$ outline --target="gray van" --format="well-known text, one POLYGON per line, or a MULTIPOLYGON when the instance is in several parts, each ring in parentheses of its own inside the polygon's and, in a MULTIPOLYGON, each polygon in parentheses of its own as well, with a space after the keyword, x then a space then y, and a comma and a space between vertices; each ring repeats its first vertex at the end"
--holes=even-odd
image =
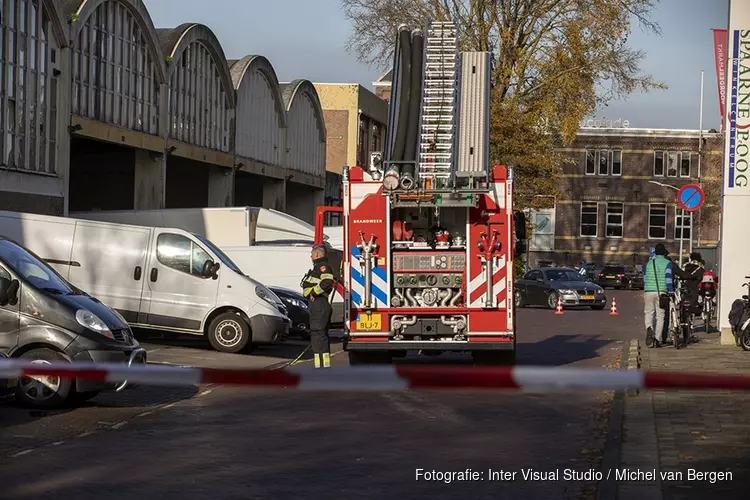
MULTIPOLYGON (((18 358, 35 363, 48 363, 52 361, 79 362, 93 362, 146 363, 146 351, 140 348, 127 323, 120 314, 68 282, 40 258, 13 240, 0 236, 0 352, 11 358, 18 358)), ((105 382, 65 379, 54 377, 37 376, 33 378, 24 378, 16 382, 16 396, 21 402, 31 406, 44 408, 57 407, 67 402, 88 400, 106 389, 122 390, 127 382, 116 385, 105 382)))

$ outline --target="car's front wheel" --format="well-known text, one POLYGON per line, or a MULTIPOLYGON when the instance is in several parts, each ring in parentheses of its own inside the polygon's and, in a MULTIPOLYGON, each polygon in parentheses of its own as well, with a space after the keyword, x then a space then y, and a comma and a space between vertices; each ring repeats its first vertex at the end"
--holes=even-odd
MULTIPOLYGON (((49 409, 59 407, 65 404, 73 393, 74 380, 55 376, 36 375, 32 377, 24 377, 20 379, 16 391, 16 397, 21 403, 32 407, 49 409)), ((63 354, 48 348, 37 348, 21 354, 20 359, 43 365, 61 361, 70 362, 63 354)))
POLYGON ((549 293, 548 298, 548 304, 547 304, 550 309, 556 309, 558 302, 559 297, 560 297, 558 293, 554 291, 553 291, 549 293))
POLYGON ((239 315, 235 313, 227 312, 218 315, 211 321, 206 332, 211 347, 217 351, 227 353, 238 353, 243 351, 249 345, 251 334, 250 328, 246 321, 239 315))

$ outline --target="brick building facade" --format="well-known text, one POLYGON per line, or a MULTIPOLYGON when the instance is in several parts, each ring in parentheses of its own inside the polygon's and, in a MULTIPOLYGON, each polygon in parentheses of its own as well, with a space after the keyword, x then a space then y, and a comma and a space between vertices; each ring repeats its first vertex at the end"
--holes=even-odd
POLYGON ((688 251, 691 239, 694 246, 710 246, 718 243, 723 142, 722 134, 706 131, 702 135, 703 148, 699 156, 700 134, 698 130, 670 130, 623 128, 582 128, 573 144, 559 150, 571 159, 563 165, 560 177, 559 196, 552 209, 532 213, 532 222, 536 227, 530 243, 529 264, 533 267, 543 265, 574 265, 582 262, 634 264, 639 265, 649 256, 649 248, 661 242, 674 254, 678 253, 680 236, 684 237, 684 250, 688 251), (690 183, 701 184, 706 194, 705 204, 700 211, 682 218, 676 204, 676 190, 656 183, 677 187, 690 183))
MULTIPOLYGON (((370 152, 381 150, 384 144, 388 111, 388 104, 372 92, 358 84, 315 83, 320 100, 326 127, 326 175, 325 204, 331 206, 341 206, 341 172, 344 165, 369 165, 370 152)), ((327 223, 336 226, 341 220, 338 216, 330 216, 327 223)))

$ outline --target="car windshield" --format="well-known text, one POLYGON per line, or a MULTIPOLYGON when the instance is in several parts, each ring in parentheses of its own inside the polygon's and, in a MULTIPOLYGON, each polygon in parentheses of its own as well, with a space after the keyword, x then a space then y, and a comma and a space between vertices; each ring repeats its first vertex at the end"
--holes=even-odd
POLYGON ((11 241, 0 238, 0 258, 12 268, 31 285, 36 288, 43 291, 56 294, 75 294, 79 293, 48 265, 39 259, 22 247, 11 241))
POLYGON ((548 280, 553 281, 584 281, 583 277, 575 271, 570 269, 557 269, 553 270, 548 270, 544 272, 548 280))
POLYGON ((197 234, 193 234, 199 241, 208 247, 212 252, 218 256, 218 257, 224 265, 233 271, 239 274, 244 276, 244 274, 236 264, 222 251, 217 247, 209 240, 202 236, 197 234))

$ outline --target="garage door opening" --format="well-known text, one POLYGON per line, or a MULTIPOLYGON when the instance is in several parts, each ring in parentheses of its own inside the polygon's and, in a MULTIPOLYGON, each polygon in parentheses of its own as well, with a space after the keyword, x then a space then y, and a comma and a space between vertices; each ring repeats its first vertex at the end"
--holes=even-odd
POLYGON ((69 211, 114 210, 129 210, 134 208, 135 163, 135 149, 84 138, 72 138, 71 143, 69 201, 69 211))
POLYGON ((166 173, 166 197, 165 204, 166 208, 200 208, 209 206, 208 202, 209 184, 209 173, 212 165, 197 161, 169 155, 167 162, 166 173))
POLYGON ((237 171, 235 175, 234 202, 234 206, 263 206, 263 177, 245 172, 237 171))

